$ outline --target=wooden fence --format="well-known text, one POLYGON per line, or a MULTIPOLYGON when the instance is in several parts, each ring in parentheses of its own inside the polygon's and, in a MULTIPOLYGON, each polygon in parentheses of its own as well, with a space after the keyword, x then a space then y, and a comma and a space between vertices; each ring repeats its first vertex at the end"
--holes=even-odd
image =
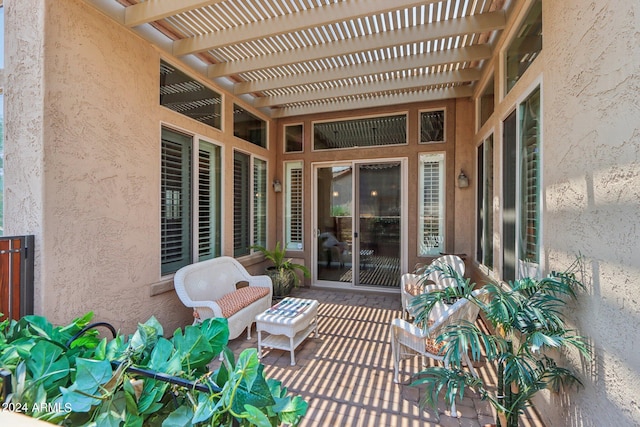
POLYGON ((18 319, 24 315, 33 314, 34 292, 34 236, 16 236, 0 237, 0 321, 7 318, 18 319))

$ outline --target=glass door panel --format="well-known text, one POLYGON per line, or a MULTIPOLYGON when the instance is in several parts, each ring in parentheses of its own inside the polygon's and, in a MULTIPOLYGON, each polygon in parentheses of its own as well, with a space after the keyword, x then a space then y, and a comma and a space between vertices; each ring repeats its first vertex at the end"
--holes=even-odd
POLYGON ((401 165, 398 161, 389 163, 359 164, 357 176, 358 184, 357 224, 358 234, 356 251, 358 262, 358 267, 354 284, 364 286, 387 287, 399 287, 400 269, 401 243, 401 165))
POLYGON ((319 281, 340 282, 352 283, 352 255, 353 233, 352 218, 353 204, 352 190, 353 180, 353 169, 350 165, 342 166, 321 167, 317 169, 317 186, 316 203, 317 221, 316 276, 319 281))

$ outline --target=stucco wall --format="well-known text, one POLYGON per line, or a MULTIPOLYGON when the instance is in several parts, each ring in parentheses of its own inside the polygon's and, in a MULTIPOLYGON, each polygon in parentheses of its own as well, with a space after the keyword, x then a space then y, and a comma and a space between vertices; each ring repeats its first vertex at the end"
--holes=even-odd
MULTIPOLYGON (((158 105, 159 69, 159 52, 144 41, 79 0, 59 1, 26 0, 5 5, 7 30, 12 36, 7 39, 6 59, 5 216, 6 234, 34 234, 36 238, 35 311, 50 318, 55 323, 65 323, 90 310, 95 312, 95 319, 109 322, 127 333, 154 314, 169 332, 191 322, 191 312, 180 303, 171 287, 171 278, 163 279, 160 275, 159 197, 160 185, 160 132, 162 124, 190 130, 212 141, 225 144, 223 166, 230 171, 234 151, 229 143, 246 151, 260 151, 270 162, 270 175, 274 163, 265 150, 232 137, 232 102, 226 102, 224 133, 197 123, 158 105)), ((232 205, 232 179, 224 182, 225 205, 232 205)), ((224 232, 231 236, 232 222, 224 223, 224 232)), ((232 250, 226 242, 225 254, 232 250)))
POLYGON ((594 358, 589 364, 574 360, 576 367, 584 366, 585 389, 565 400, 553 398, 546 414, 554 420, 552 425, 619 426, 640 425, 640 231, 640 64, 640 2, 623 0, 591 2, 574 1, 548 1, 544 3, 544 84, 543 88, 544 130, 544 229, 545 254, 549 267, 564 265, 578 252, 586 257, 588 291, 575 306, 574 316, 581 333, 588 337, 594 349, 594 358))

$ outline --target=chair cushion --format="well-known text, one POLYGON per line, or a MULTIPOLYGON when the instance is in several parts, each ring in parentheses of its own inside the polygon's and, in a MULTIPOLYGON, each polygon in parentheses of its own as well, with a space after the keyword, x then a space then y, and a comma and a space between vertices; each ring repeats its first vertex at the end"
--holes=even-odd
POLYGON ((251 286, 247 286, 239 289, 224 296, 215 302, 220 306, 224 318, 227 318, 256 301, 269 294, 269 288, 265 287, 251 286))
MULTIPOLYGON (((429 337, 425 339, 425 350, 430 353, 435 355, 439 355, 441 350, 445 343, 443 342, 437 343, 435 337, 429 337)), ((430 327, 434 324, 434 320, 429 320, 428 322, 428 326, 430 327)))
POLYGON ((405 283, 405 291, 409 294, 413 296, 416 296, 422 293, 423 290, 421 285, 417 283, 413 283, 409 282, 410 283, 405 283))

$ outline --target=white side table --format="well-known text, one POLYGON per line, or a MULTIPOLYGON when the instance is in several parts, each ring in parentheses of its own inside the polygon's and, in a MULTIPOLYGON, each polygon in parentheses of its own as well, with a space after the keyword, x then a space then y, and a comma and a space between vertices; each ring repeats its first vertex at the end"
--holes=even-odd
POLYGON ((262 358, 262 347, 285 350, 290 351, 291 359, 291 365, 295 366, 295 348, 313 332, 318 336, 317 323, 317 313, 319 304, 316 300, 287 297, 262 313, 256 316, 256 328, 258 336, 258 355, 262 358), (262 331, 270 334, 262 340, 262 331))

